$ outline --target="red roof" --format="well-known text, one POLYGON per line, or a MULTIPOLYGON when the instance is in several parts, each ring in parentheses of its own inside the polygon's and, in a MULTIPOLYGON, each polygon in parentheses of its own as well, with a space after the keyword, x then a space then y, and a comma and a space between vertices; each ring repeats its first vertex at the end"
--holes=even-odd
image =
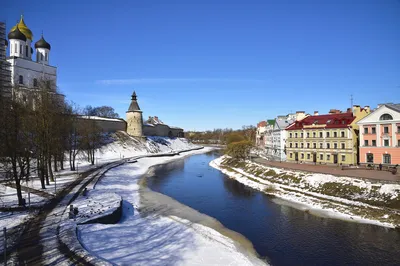
POLYGON ((355 118, 352 113, 348 112, 344 113, 340 113, 321 115, 309 116, 299 121, 296 121, 287 127, 286 130, 299 130, 304 128, 304 126, 310 126, 305 129, 324 128, 347 128, 353 122, 355 118), (326 125, 322 128, 321 125, 326 125), (311 126, 315 124, 315 127, 311 126))
POLYGON ((265 127, 266 125, 266 121, 262 121, 258 123, 257 126, 258 127, 265 127))

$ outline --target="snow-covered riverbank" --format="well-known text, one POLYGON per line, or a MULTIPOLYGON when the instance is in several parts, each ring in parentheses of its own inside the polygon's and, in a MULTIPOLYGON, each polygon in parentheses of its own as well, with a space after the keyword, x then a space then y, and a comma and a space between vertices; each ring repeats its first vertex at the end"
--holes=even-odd
POLYGON ((145 192, 139 183, 143 176, 152 166, 165 163, 190 155, 205 152, 213 148, 206 148, 202 150, 194 151, 173 157, 149 158, 143 158, 132 164, 127 164, 111 170, 104 175, 95 188, 100 193, 114 192, 123 198, 123 211, 122 218, 119 223, 113 225, 99 224, 78 225, 80 241, 88 251, 115 264, 146 265, 266 265, 251 252, 246 251, 239 241, 234 240, 203 224, 214 225, 222 227, 218 222, 209 217, 178 203, 171 198, 149 190, 145 192), (196 217, 196 222, 191 221, 191 217, 196 217), (201 223, 200 220, 208 222, 201 223))
POLYGON ((246 185, 292 203, 294 207, 311 212, 315 214, 335 218, 366 223, 375 224, 387 227, 398 227, 400 224, 400 210, 393 207, 389 207, 386 205, 395 206, 400 196, 400 185, 373 183, 359 179, 347 177, 340 177, 329 175, 308 173, 297 171, 293 171, 259 165, 249 161, 238 163, 230 160, 230 158, 224 156, 210 162, 210 166, 218 169, 230 177, 246 185))

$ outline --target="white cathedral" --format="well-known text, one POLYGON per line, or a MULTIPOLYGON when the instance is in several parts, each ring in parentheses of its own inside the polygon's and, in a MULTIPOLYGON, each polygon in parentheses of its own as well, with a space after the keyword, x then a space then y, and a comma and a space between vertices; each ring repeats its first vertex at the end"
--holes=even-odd
MULTIPOLYGON (((50 54, 51 46, 44 38, 42 34, 40 39, 34 44, 35 50, 31 47, 33 40, 33 33, 27 26, 24 21, 22 14, 20 20, 14 27, 12 27, 8 35, 8 43, 6 43, 9 49, 9 56, 7 60, 10 65, 11 77, 11 84, 13 88, 12 95, 19 100, 34 107, 35 94, 38 90, 39 82, 42 81, 50 82, 52 90, 51 93, 56 93, 57 75, 57 68, 50 65, 50 54), (36 59, 32 60, 35 52, 36 59)), ((57 94, 58 97, 65 97, 61 94, 57 94)))

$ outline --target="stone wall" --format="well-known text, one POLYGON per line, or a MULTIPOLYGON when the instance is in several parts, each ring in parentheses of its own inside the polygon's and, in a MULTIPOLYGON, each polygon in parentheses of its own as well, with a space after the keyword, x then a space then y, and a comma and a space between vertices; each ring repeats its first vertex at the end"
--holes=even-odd
POLYGON ((89 116, 80 116, 78 120, 78 124, 80 120, 81 121, 94 120, 98 126, 102 129, 103 132, 107 132, 110 133, 118 131, 126 131, 127 125, 125 120, 123 119, 101 118, 103 117, 92 116, 88 117, 89 116))
POLYGON ((171 137, 184 137, 183 129, 177 128, 170 128, 169 126, 162 124, 153 125, 149 125, 145 124, 144 126, 143 124, 143 135, 148 136, 152 136, 171 137))

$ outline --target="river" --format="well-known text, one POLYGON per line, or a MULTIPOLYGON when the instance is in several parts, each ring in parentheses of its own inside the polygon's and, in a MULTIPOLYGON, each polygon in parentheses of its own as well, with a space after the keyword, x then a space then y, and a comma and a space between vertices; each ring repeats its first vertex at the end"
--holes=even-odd
POLYGON ((165 194, 190 207, 217 219, 226 227, 242 234, 252 242, 259 255, 273 265, 400 265, 400 232, 379 226, 350 222, 313 215, 282 203, 278 204, 273 198, 241 184, 208 165, 210 161, 220 156, 219 150, 192 156, 163 165, 155 166, 154 175, 148 178, 148 185, 152 190, 165 194))

